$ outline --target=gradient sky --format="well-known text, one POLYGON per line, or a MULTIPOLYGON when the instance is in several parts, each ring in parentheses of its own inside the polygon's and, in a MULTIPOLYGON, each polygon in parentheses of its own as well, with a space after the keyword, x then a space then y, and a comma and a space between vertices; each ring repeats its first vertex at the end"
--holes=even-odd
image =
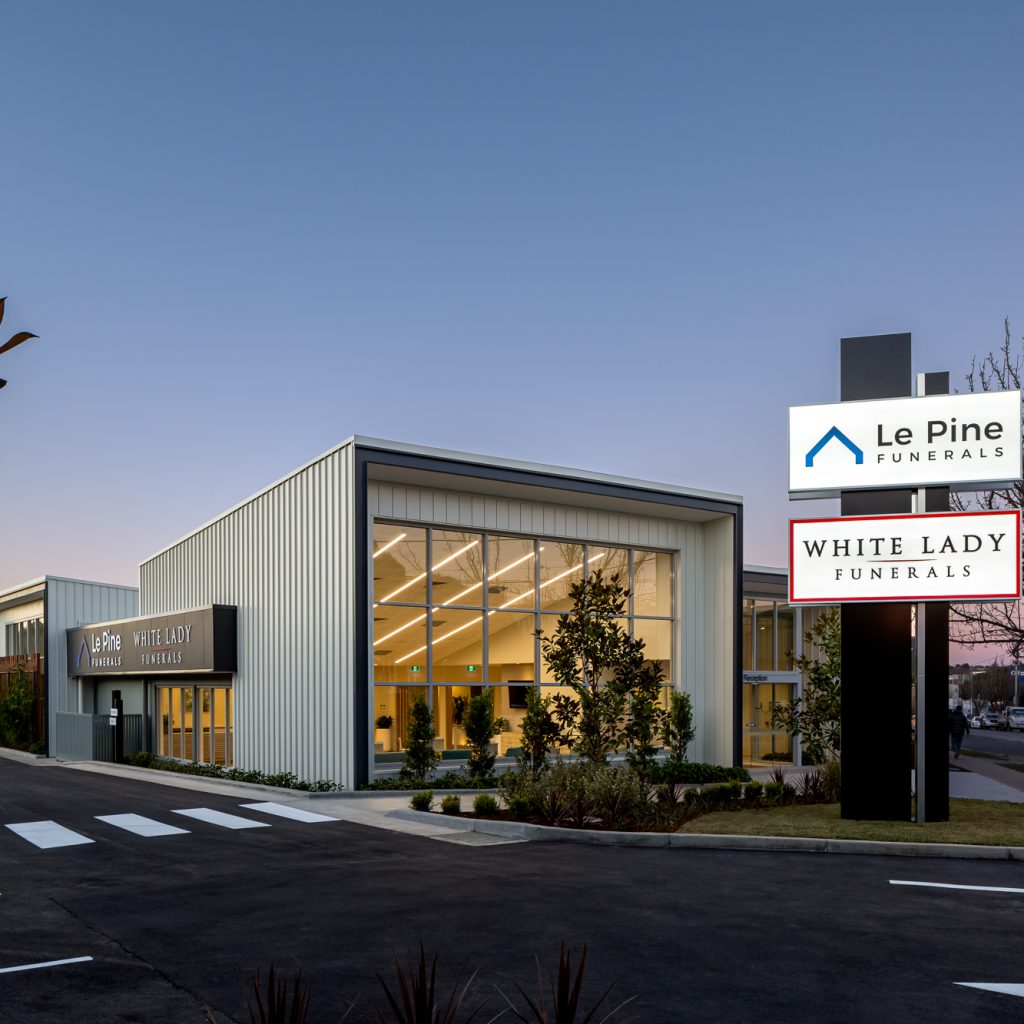
POLYGON ((30 330, 42 337, 2 357, 0 589, 48 573, 136 584, 138 561, 353 433, 738 493, 746 499, 745 562, 784 565, 787 517, 838 513, 838 502, 787 502, 785 413, 789 405, 838 400, 839 337, 911 330, 915 371, 948 369, 960 388, 972 358, 1000 345, 1005 316, 1019 341, 1024 325, 1021 267, 1024 94, 1020 78, 1024 4, 1008 3, 469 3, 63 2, 16 0, 3 6, 4 158, 0 163, 0 294, 9 296, 3 331, 30 330))

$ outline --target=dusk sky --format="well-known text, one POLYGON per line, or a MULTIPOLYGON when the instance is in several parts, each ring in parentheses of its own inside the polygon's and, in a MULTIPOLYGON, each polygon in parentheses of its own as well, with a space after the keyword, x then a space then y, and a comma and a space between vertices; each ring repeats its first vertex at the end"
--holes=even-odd
POLYGON ((948 370, 961 390, 972 359, 1000 346, 1007 316, 1018 345, 1024 329, 1021 240, 1024 235, 1024 88, 1021 79, 1022 3, 513 3, 13 2, 3 6, 4 158, 0 165, 0 295, 9 295, 1 340, 22 329, 41 336, 0 357, 2 456, 0 589, 47 573, 136 585, 140 560, 354 433, 743 495, 746 563, 785 565, 788 517, 838 513, 838 502, 787 501, 786 408, 838 399, 840 337, 912 331, 915 371, 948 370))

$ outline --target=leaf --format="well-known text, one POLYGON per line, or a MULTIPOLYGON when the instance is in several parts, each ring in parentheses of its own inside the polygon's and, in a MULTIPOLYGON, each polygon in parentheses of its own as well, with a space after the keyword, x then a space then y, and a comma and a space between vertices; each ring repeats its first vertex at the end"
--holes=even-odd
POLYGON ((2 297, 0 300, 0 324, 3 320, 5 307, 6 297, 2 297))
POLYGON ((19 332, 13 336, 10 340, 0 347, 0 354, 5 352, 30 339, 39 337, 29 332, 19 332))

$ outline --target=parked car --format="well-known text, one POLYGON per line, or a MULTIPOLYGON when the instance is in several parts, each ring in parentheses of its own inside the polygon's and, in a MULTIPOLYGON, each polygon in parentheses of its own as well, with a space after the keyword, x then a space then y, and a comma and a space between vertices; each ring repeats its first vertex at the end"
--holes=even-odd
POLYGON ((969 725, 971 729, 979 729, 983 728, 981 716, 977 715, 970 718, 969 725))
POLYGON ((986 712, 981 717, 981 729, 999 729, 999 715, 993 712, 986 712))
POLYGON ((1024 731, 1024 707, 1008 707, 999 715, 999 728, 1005 731, 1019 730, 1024 731))

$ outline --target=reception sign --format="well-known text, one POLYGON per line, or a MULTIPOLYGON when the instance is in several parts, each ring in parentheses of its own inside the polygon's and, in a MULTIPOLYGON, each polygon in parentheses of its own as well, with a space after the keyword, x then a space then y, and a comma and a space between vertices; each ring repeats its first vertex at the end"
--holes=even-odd
POLYGON ((830 497, 845 490, 940 486, 961 490, 1014 482, 1021 478, 1021 391, 932 396, 790 407, 789 414, 789 491, 792 498, 830 497))
POLYGON ((790 520, 790 604, 836 604, 848 602, 1011 601, 1021 597, 1020 510, 983 512, 841 517, 832 519, 790 520))

